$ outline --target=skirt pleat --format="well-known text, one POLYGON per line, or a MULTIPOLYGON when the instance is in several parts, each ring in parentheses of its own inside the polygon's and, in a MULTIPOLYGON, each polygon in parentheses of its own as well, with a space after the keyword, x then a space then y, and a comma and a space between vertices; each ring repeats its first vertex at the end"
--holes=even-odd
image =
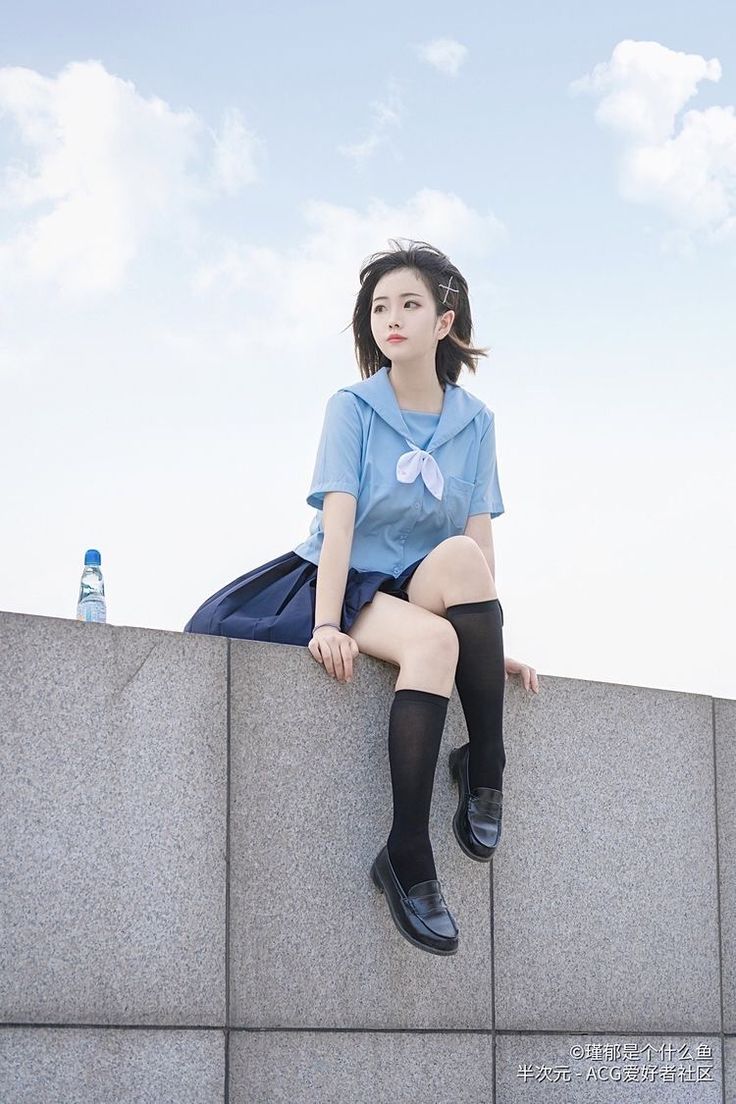
MULTIPOLYGON (((183 631, 211 635, 306 646, 310 641, 315 620, 317 565, 293 552, 289 551, 233 580, 207 599, 190 618, 183 631)), ((379 590, 409 601, 405 588, 424 556, 404 570, 398 577, 378 571, 360 571, 354 568, 348 570, 340 627, 345 632, 351 627, 361 610, 379 590)))

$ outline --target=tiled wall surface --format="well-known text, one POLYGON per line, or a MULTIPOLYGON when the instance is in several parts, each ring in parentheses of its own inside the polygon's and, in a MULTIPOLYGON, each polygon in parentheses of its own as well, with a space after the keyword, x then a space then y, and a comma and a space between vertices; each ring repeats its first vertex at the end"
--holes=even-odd
POLYGON ((504 836, 492 865, 473 863, 459 850, 450 826, 457 798, 446 767, 449 750, 467 739, 461 704, 453 692, 436 776, 430 830, 442 889, 460 927, 460 950, 450 959, 428 954, 402 939, 368 873, 392 823, 387 726, 397 668, 360 655, 353 684, 336 683, 304 648, 0 612, 0 922, 0 1103, 177 1102, 503 1104, 736 1103, 736 701, 647 688, 541 676, 538 697, 509 680, 505 708, 504 836))

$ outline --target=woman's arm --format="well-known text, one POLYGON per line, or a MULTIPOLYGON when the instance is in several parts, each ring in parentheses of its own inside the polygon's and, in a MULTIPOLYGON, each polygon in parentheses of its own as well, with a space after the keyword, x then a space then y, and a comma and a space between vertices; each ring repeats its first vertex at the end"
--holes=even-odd
POLYGON ((324 539, 317 571, 315 625, 327 622, 340 625, 353 539, 357 499, 351 493, 333 491, 325 494, 323 510, 324 539))

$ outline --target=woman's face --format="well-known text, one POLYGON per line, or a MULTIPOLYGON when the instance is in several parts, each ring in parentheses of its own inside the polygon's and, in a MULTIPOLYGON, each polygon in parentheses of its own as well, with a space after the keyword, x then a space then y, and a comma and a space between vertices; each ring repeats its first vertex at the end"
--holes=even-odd
POLYGON ((414 361, 428 355, 434 356, 438 340, 448 332, 454 318, 454 312, 450 310, 437 317, 434 298, 420 278, 409 269, 398 269, 384 275, 376 284, 371 305, 371 328, 373 337, 379 349, 391 362, 414 361), (389 341, 390 337, 395 334, 404 337, 404 341, 389 341))

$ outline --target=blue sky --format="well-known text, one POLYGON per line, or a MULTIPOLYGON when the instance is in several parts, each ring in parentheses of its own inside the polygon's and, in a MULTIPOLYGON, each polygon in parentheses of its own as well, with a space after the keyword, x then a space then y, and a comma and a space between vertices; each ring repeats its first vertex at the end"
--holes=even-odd
POLYGON ((6 16, 0 51, 0 460, 4 541, 0 545, 0 609, 73 619, 84 549, 101 550, 110 623, 180 631, 200 602, 228 581, 303 541, 313 513, 305 503, 325 404, 332 391, 359 378, 348 325, 362 261, 397 237, 427 239, 447 253, 469 279, 477 342, 492 349, 476 374, 459 380, 495 412, 500 480, 507 512, 494 522, 498 591, 504 606, 506 652, 548 674, 734 697, 734 387, 736 231, 736 10, 726 3, 589 5, 379 4, 117 6, 23 4, 6 16))

